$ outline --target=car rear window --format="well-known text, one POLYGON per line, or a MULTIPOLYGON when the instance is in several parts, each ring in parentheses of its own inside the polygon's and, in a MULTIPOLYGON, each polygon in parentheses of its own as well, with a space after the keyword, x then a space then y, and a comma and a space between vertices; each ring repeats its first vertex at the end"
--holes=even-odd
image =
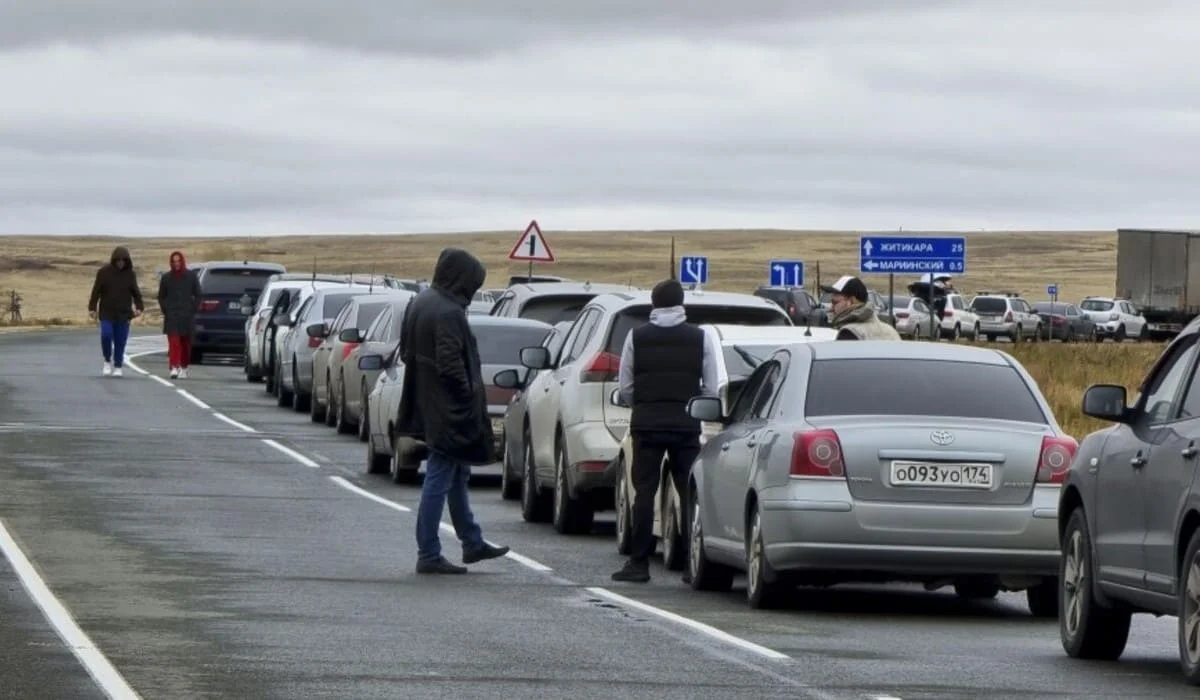
POLYGON ((1080 304, 1080 308, 1087 311, 1106 311, 1111 310, 1114 306, 1114 302, 1097 300, 1085 300, 1080 304))
POLYGON ((1046 419, 1038 402, 1020 374, 1012 366, 953 361, 871 358, 871 359, 814 360, 810 374, 805 411, 810 416, 852 415, 945 416, 960 418, 992 419, 1045 423, 1046 419))
MULTIPOLYGON (((694 324, 720 324, 750 326, 789 326, 793 325, 788 317, 777 307, 758 307, 690 304, 686 306, 687 321, 694 324)), ((649 321, 651 306, 628 307, 617 315, 605 350, 613 354, 620 355, 626 338, 633 329, 649 321)))
POLYGON ((202 293, 206 295, 219 295, 240 296, 248 291, 255 296, 265 287, 269 278, 273 275, 278 274, 278 270, 248 268, 210 269, 205 272, 202 282, 202 293))
POLYGON ((550 331, 544 328, 532 327, 510 327, 491 325, 472 328, 479 349, 481 365, 499 365, 520 366, 520 352, 522 348, 541 345, 550 331))
POLYGON ((1049 302, 1040 302, 1032 305, 1035 312, 1064 315, 1066 314, 1067 305, 1065 304, 1049 302))
POLYGON ((730 379, 746 379, 758 365, 784 343, 770 344, 754 344, 736 343, 738 344, 723 347, 723 352, 727 373, 730 379))
POLYGON ((584 306, 594 298, 596 294, 577 294, 573 295, 551 295, 532 297, 520 309, 518 316, 548 323, 553 325, 563 321, 571 321, 576 318, 584 306))
POLYGON ((343 292, 325 295, 322 306, 323 319, 331 319, 335 317, 350 300, 361 292, 343 292))
POLYGON ((788 291, 780 289, 760 289, 755 291, 755 295, 761 297, 768 299, 782 306, 786 306, 791 301, 788 291))
POLYGON ((354 327, 361 329, 367 329, 389 304, 385 301, 359 305, 357 322, 354 327))
POLYGON ((971 309, 979 313, 990 314, 1004 314, 1008 309, 1008 305, 1007 300, 999 298, 991 298, 987 297, 981 298, 978 297, 972 300, 971 309))

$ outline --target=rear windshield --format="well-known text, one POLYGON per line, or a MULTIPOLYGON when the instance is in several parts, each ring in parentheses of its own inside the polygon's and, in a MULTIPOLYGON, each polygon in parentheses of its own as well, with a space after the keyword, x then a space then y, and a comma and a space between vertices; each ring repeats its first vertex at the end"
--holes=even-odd
POLYGON ((324 297, 322 309, 323 314, 322 318, 327 320, 336 317, 342 309, 353 297, 358 295, 360 292, 344 292, 340 293, 330 294, 324 297))
POLYGON ((278 274, 278 270, 269 270, 249 268, 236 268, 234 269, 210 269, 205 273, 202 284, 202 292, 206 295, 230 295, 239 297, 246 292, 250 292, 252 296, 257 296, 265 286, 269 278, 273 275, 278 274))
POLYGON ((1067 306, 1065 304, 1049 302, 1040 302, 1032 305, 1035 312, 1054 314, 1065 315, 1067 306))
POLYGON ((529 299, 521 308, 518 314, 520 318, 527 318, 545 322, 553 325, 563 321, 573 321, 578 315, 582 308, 594 298, 595 294, 577 294, 573 295, 553 295, 539 296, 529 299))
POLYGON ((908 359, 839 359, 814 361, 810 375, 805 411, 809 416, 850 415, 948 416, 959 418, 994 419, 1044 423, 1046 419, 1037 401, 1022 377, 1013 367, 966 362, 908 359))
POLYGON ((1084 300, 1080 305, 1081 309, 1089 311, 1106 311, 1111 310, 1114 306, 1114 302, 1097 300, 1084 300))
POLYGON ((359 329, 367 329, 389 304, 386 302, 375 302, 368 304, 363 304, 359 305, 357 322, 354 326, 359 329))
POLYGON ((989 314, 1000 314, 1005 313, 1008 309, 1008 304, 1006 299, 989 297, 978 297, 972 300, 971 307, 973 311, 989 314))
POLYGON ((770 344, 737 344, 723 347, 723 353, 727 371, 730 380, 744 379, 748 377, 758 365, 784 343, 770 344))
POLYGON ((481 365, 497 365, 520 366, 520 352, 522 348, 542 345, 548 332, 546 328, 490 326, 490 327, 472 327, 479 349, 481 365))
POLYGON ((790 300, 790 296, 787 290, 777 289, 760 289, 755 292, 755 295, 768 299, 782 306, 787 304, 790 300))
MULTIPOLYGON (((687 305, 686 310, 687 321, 694 324, 720 324, 750 326, 789 326, 793 325, 788 317, 777 308, 706 305, 687 305)), ((622 351, 626 336, 635 328, 649 321, 650 306, 642 306, 627 308, 617 316, 606 348, 608 352, 619 356, 622 351)))

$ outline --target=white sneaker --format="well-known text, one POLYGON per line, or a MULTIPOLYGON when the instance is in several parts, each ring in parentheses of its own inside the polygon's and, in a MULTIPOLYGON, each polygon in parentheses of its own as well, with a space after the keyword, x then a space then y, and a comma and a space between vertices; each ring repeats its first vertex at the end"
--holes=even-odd
POLYGON ((172 367, 169 374, 170 378, 174 379, 180 377, 180 369, 172 367))
POLYGON ((188 372, 187 368, 180 368, 178 372, 178 379, 188 379, 188 372))
POLYGON ((112 376, 115 377, 121 377, 123 376, 123 372, 121 368, 114 368, 112 371, 112 376))
POLYGON ((113 375, 113 367, 111 362, 104 362, 102 370, 102 375, 106 377, 113 375))

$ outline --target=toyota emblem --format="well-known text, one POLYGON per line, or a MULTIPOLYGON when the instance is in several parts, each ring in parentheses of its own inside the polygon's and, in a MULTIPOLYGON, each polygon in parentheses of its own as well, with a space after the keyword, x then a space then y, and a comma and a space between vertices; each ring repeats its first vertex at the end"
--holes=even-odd
POLYGON ((955 439, 954 435, 950 431, 944 430, 935 430, 930 434, 930 438, 933 443, 940 446, 946 446, 952 444, 955 439))

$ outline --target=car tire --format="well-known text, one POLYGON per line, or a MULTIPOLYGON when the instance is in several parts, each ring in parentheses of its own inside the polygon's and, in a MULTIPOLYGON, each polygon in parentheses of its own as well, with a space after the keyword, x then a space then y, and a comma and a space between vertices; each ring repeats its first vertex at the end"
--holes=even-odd
POLYGON ((1200 529, 1193 533, 1181 563, 1181 580, 1178 617, 1178 633, 1181 668, 1186 681, 1192 685, 1200 685, 1200 529))
POLYGON ((570 535, 589 534, 592 528, 594 517, 594 510, 587 501, 570 495, 566 472, 568 461, 564 439, 560 432, 556 438, 555 455, 555 480, 553 496, 553 507, 552 522, 555 530, 561 534, 570 535))
POLYGON ((379 453, 375 448, 374 440, 368 435, 366 442, 366 473, 372 475, 389 473, 392 457, 391 455, 383 454, 379 453))
POLYGON ((346 415, 345 400, 345 381, 343 376, 339 383, 339 396, 337 404, 335 427, 338 434, 349 435, 355 433, 356 424, 350 422, 346 415))
POLYGON ((317 394, 316 380, 314 374, 312 392, 310 395, 309 408, 310 421, 314 423, 323 423, 326 415, 327 409, 322 407, 317 394))
POLYGON ((512 501, 519 500, 521 496, 521 482, 514 472, 511 456, 511 447, 507 439, 507 430, 502 434, 501 447, 501 480, 500 491, 502 499, 512 501))
POLYGON ((369 406, 367 388, 365 379, 361 382, 360 389, 361 402, 360 416, 357 427, 357 434, 360 442, 368 442, 370 438, 369 406))
POLYGON ((782 587, 776 577, 767 559, 764 537, 762 531, 760 510, 755 505, 749 518, 750 526, 746 544, 747 600, 752 609, 770 609, 778 604, 782 587))
POLYGON ((190 356, 189 360, 191 365, 202 365, 203 363, 204 355, 203 351, 196 349, 191 349, 190 356))
POLYGON ((628 481, 630 477, 628 473, 623 453, 618 456, 617 475, 617 482, 615 490, 615 508, 616 516, 615 529, 617 552, 621 555, 629 555, 632 550, 632 506, 628 494, 628 481))
POLYGON ((419 462, 414 466, 410 456, 416 446, 415 441, 410 438, 395 436, 393 440, 393 448, 391 457, 389 461, 389 470, 392 482, 396 484, 412 485, 420 482, 419 462))
POLYGON ((327 427, 335 427, 337 420, 337 408, 334 397, 331 377, 327 375, 325 389, 325 398, 324 425, 327 427))
POLYGON ((972 342, 978 342, 981 338, 981 333, 979 323, 974 323, 971 338, 972 342))
POLYGON ((524 448, 522 490, 522 517, 525 522, 536 523, 546 522, 550 519, 551 509, 550 494, 545 493, 539 486, 536 479, 536 467, 533 456, 533 448, 530 430, 526 429, 524 433, 524 448))
POLYGON ((715 563, 708 559, 706 554, 702 524, 702 510, 699 497, 693 486, 689 498, 692 513, 689 523, 689 546, 688 569, 691 587, 695 590, 725 592, 731 590, 735 573, 733 569, 724 565, 715 563))
MULTIPOLYGON (((671 500, 661 515, 662 519, 661 527, 662 537, 662 555, 665 568, 671 571, 680 571, 685 568, 687 559, 687 549, 688 543, 685 535, 679 525, 680 515, 677 511, 679 507, 671 500)), ((665 488, 671 481, 666 481, 661 488, 665 488)))
POLYGON ((1044 619, 1055 619, 1059 614, 1059 594, 1060 586, 1056 578, 1050 577, 1036 585, 1026 589, 1027 604, 1033 617, 1044 619))
POLYGON ((1125 610, 1103 607, 1096 599, 1093 587, 1093 552, 1083 509, 1078 507, 1070 516, 1061 543, 1059 583, 1061 613, 1059 617, 1060 636, 1063 648, 1073 658, 1114 661, 1119 659, 1125 648, 1130 630, 1131 614, 1125 610))
POLYGON ((293 401, 293 392, 286 389, 282 382, 282 368, 277 366, 275 370, 275 381, 277 406, 282 408, 291 406, 293 401))
POLYGON ((304 393, 299 388, 298 376, 295 369, 295 359, 294 357, 292 370, 293 380, 292 405, 294 411, 299 412, 303 412, 311 410, 313 401, 311 395, 304 393))

